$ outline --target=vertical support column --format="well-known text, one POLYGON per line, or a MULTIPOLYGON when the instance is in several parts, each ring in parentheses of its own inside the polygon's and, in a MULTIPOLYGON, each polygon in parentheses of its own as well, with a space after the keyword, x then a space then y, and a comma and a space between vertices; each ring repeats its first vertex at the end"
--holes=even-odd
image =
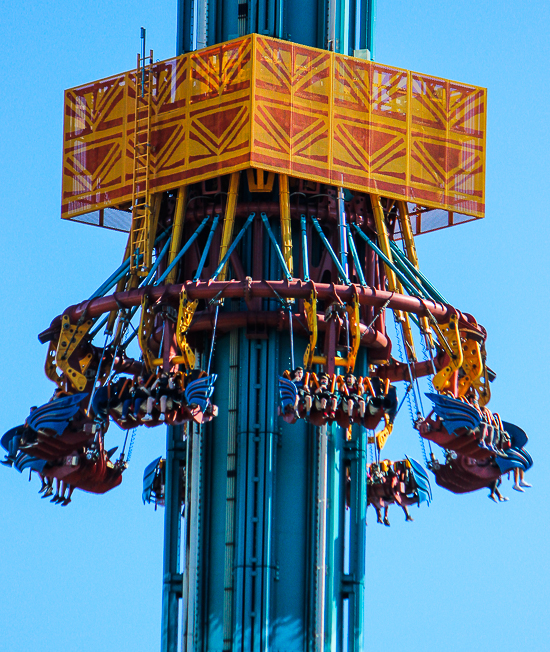
POLYGON ((283 255, 290 275, 294 277, 293 270, 292 241, 290 206, 289 185, 288 176, 283 174, 279 174, 280 215, 281 225, 281 236, 283 255))
POLYGON ((223 629, 223 652, 231 652, 232 646, 234 599, 235 517, 236 483, 237 434, 239 363, 239 332, 235 330, 230 332, 229 357, 229 377, 227 445, 227 488, 226 499, 225 550, 224 591, 223 629))
POLYGON ((167 440, 165 498, 164 550, 161 652, 177 652, 179 635, 179 616, 178 601, 182 596, 182 575, 180 571, 181 515, 182 494, 181 470, 185 452, 182 426, 167 426, 167 440))
POLYGON ((327 574, 325 608, 325 650, 332 652, 338 652, 342 651, 344 634, 343 621, 342 578, 344 567, 345 522, 344 497, 344 469, 342 456, 343 434, 342 430, 335 422, 327 430, 327 525, 326 536, 328 573, 327 574))
POLYGON ((366 48, 370 51, 370 59, 375 61, 375 36, 376 14, 376 0, 364 0, 367 4, 368 9, 367 18, 366 48))
POLYGON ((347 625, 348 641, 347 648, 348 652, 363 652, 364 622, 364 589, 365 567, 366 533, 366 432, 361 426, 353 426, 351 439, 346 442, 344 447, 347 465, 349 472, 349 509, 346 514, 348 535, 348 563, 343 575, 342 582, 343 597, 347 600, 347 625))
MULTIPOLYGON (((348 248, 347 235, 346 218, 344 198, 344 191, 341 186, 338 190, 338 204, 339 226, 340 257, 341 263, 347 279, 349 278, 348 259, 348 248)), ((345 282, 345 279, 341 280, 345 282)))
MULTIPOLYGON (((222 236, 219 254, 218 265, 223 260, 226 255, 232 241, 237 203, 240 172, 231 173, 228 196, 224 218, 222 236)), ((218 280, 226 280, 228 265, 228 261, 218 275, 218 280)))
POLYGON ((276 391, 277 334, 272 332, 267 340, 247 340, 245 332, 240 332, 240 361, 243 372, 240 384, 240 402, 238 418, 238 436, 236 516, 237 522, 235 556, 235 615, 234 652, 268 652, 272 625, 272 586, 275 570, 272 551, 272 541, 274 482, 276 391))
POLYGON ((326 589, 327 579, 327 528, 328 506, 327 449, 327 426, 324 425, 318 429, 316 474, 312 474, 313 484, 312 498, 315 502, 313 533, 314 551, 312 558, 314 565, 314 581, 312 593, 313 606, 312 611, 314 622, 314 633, 310 652, 324 652, 325 648, 326 589))
MULTIPOLYGON (((343 430, 334 424, 329 432, 327 447, 327 513, 326 530, 327 564, 326 594, 324 603, 325 617, 324 648, 322 643, 313 649, 334 652, 364 652, 364 595, 366 527, 366 506, 365 435, 362 428, 355 427, 351 438, 347 439, 343 430), (349 505, 346 509, 346 494, 349 490, 349 505)), ((322 546, 322 537, 320 532, 319 542, 322 546)))
POLYGON ((195 424, 190 424, 188 434, 188 440, 186 462, 187 479, 186 483, 185 518, 186 552, 183 579, 184 610, 183 614, 182 651, 187 652, 193 652, 200 649, 203 632, 201 612, 202 604, 202 584, 201 570, 204 551, 203 522, 203 507, 202 503, 204 499, 202 433, 200 427, 195 424))

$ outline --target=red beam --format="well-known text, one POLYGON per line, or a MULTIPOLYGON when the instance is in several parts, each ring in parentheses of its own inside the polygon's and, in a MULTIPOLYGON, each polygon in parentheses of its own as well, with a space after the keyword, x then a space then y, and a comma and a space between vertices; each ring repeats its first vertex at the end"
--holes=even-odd
MULTIPOLYGON (((183 284, 153 287, 149 286, 94 299, 67 308, 65 312, 73 322, 77 321, 85 314, 86 318, 94 318, 122 307, 129 308, 139 305, 143 296, 147 294, 151 302, 175 305, 184 286, 189 299, 238 298, 291 298, 302 299, 308 298, 314 286, 320 300, 350 302, 357 291, 360 304, 380 308, 388 301, 387 307, 393 310, 400 310, 427 317, 430 312, 436 320, 441 323, 448 321, 452 308, 444 304, 357 285, 351 286, 305 282, 300 280, 286 281, 269 281, 248 279, 244 281, 229 281, 187 282, 183 284)), ((59 316, 52 323, 51 327, 58 327, 59 316)))

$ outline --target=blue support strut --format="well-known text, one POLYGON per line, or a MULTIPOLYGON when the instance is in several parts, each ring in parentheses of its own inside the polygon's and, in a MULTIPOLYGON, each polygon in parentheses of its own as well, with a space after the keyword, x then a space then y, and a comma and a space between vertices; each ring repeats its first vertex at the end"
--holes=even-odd
POLYGON ((199 226, 194 233, 183 247, 178 253, 172 262, 157 281, 154 285, 159 285, 163 282, 173 269, 195 240, 203 229, 210 218, 210 216, 206 216, 203 220, 199 226))
POLYGON ((366 282, 358 255, 352 235, 350 225, 346 223, 347 234, 349 246, 352 256, 357 274, 359 278, 360 284, 364 287, 366 287, 366 282))
POLYGON ((390 246, 393 252, 410 272, 413 274, 422 285, 428 294, 435 300, 447 304, 449 303, 439 292, 424 275, 421 271, 416 268, 393 241, 390 241, 390 246))
POLYGON ((212 276, 212 280, 216 280, 218 276, 221 272, 232 253, 242 238, 248 227, 255 217, 255 213, 251 213, 247 219, 241 230, 229 248, 224 257, 216 269, 212 276))
POLYGON ((307 238, 306 221, 306 217, 303 213, 300 218, 301 220, 302 248, 302 255, 303 277, 305 282, 308 282, 310 280, 309 275, 309 266, 308 255, 307 238))
POLYGON ((276 253, 278 257, 283 270, 284 274, 288 281, 292 280, 292 276, 290 273, 283 255, 275 237, 270 226, 268 218, 266 213, 262 212, 261 217, 264 224, 268 233, 270 239, 275 249, 276 253))
POLYGON ((205 246, 197 269, 194 277, 192 282, 197 282, 200 278, 211 244, 212 240, 218 224, 219 216, 220 215, 216 214, 213 221, 207 241, 205 246))
POLYGON ((332 248, 323 231, 317 219, 313 215, 311 218, 314 226, 316 229, 323 243, 327 249, 336 267, 339 274, 342 279, 347 285, 352 285, 340 262, 336 254, 332 248))
POLYGON ((347 278, 349 277, 347 241, 346 216, 344 198, 344 191, 341 186, 338 190, 338 204, 339 232, 340 256, 341 264, 347 278))
POLYGON ((424 298, 430 298, 424 290, 412 276, 409 277, 402 272, 379 248, 368 236, 355 225, 354 226, 356 231, 382 260, 387 266, 393 270, 407 291, 413 296, 424 298))

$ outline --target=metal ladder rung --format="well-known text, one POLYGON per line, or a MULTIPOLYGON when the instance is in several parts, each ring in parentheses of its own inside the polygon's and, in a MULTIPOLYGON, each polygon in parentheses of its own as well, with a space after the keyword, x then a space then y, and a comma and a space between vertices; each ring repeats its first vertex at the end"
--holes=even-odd
POLYGON ((153 64, 152 51, 149 56, 143 57, 138 54, 135 78, 136 85, 134 119, 134 148, 132 195, 132 220, 130 234, 131 247, 133 251, 139 251, 145 256, 139 265, 136 259, 132 257, 131 268, 131 274, 146 275, 151 262, 150 242, 150 232, 151 206, 149 190, 149 183, 151 143, 150 141, 152 109, 152 95, 155 81, 152 75, 153 64))

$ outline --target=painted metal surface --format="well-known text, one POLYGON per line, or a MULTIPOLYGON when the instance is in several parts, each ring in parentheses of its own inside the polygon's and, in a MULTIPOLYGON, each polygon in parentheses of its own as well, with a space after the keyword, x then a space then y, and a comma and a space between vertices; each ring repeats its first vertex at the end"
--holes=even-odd
MULTIPOLYGON (((486 93, 484 89, 253 34, 243 38, 155 64, 153 71, 151 142, 153 146, 149 184, 154 193, 251 167, 369 192, 451 213, 426 216, 411 207, 413 229, 416 234, 456 223, 455 213, 475 218, 484 216, 485 123, 486 93)), ((65 102, 63 198, 62 216, 69 219, 105 207, 122 207, 130 201, 133 158, 135 72, 130 72, 66 91, 65 102)))
POLYGON ((180 566, 181 529, 181 505, 183 496, 181 494, 181 469, 185 458, 186 448, 183 439, 183 426, 167 426, 166 482, 165 486, 164 543, 162 615, 161 644, 161 652, 177 652, 179 640, 179 600, 182 596, 182 576, 180 566))
POLYGON ((350 55, 355 51, 369 49, 373 58, 374 0, 302 0, 298 2, 290 0, 186 0, 179 0, 177 23, 177 54, 181 54, 248 34, 255 33, 350 55))
POLYGON ((317 465, 325 466, 326 447, 322 447, 314 429, 305 422, 292 426, 278 421, 276 409, 276 372, 286 365, 290 348, 277 332, 271 332, 268 339, 249 339, 241 329, 222 337, 218 344, 214 368, 221 378, 218 388, 220 416, 202 430, 189 435, 187 463, 194 469, 188 479, 186 518, 187 553, 184 571, 184 650, 231 650, 238 652, 262 650, 283 650, 291 652, 319 649, 311 646, 320 605, 314 610, 316 586, 321 579, 310 553, 326 547, 315 524, 317 519, 324 519, 326 503, 319 503, 318 492, 325 485, 317 480, 317 465))

